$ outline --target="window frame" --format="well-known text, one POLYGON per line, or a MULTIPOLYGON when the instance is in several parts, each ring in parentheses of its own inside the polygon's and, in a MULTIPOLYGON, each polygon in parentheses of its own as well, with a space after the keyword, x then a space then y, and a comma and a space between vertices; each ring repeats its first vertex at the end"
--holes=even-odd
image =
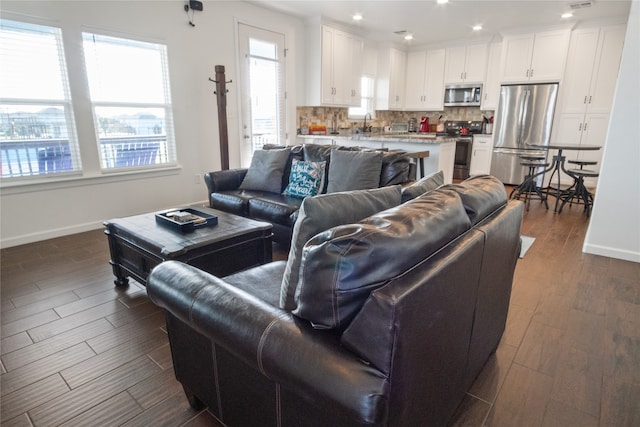
POLYGON ((370 113, 371 119, 375 119, 375 76, 368 74, 364 73, 360 76, 361 90, 361 100, 360 107, 348 107, 348 119, 361 120, 368 114, 370 113), (367 107, 364 107, 365 112, 362 114, 357 114, 352 111, 358 109, 363 109, 362 103, 366 101, 367 107), (370 85, 369 90, 365 90, 365 84, 370 85), (370 79, 370 83, 365 83, 365 79, 370 79), (364 96, 368 93, 366 92, 370 92, 370 96, 364 96))
MULTIPOLYGON (((57 50, 55 54, 58 60, 59 82, 61 91, 60 98, 49 98, 29 97, 27 93, 22 97, 0 97, 0 106, 47 107, 60 108, 66 129, 65 136, 52 138, 51 136, 44 138, 36 137, 21 139, 8 139, 4 142, 15 141, 14 144, 20 145, 20 141, 27 143, 31 140, 36 141, 33 147, 29 148, 25 145, 22 149, 16 148, 16 157, 18 151, 23 150, 28 158, 26 162, 17 160, 18 169, 22 171, 23 165, 28 165, 29 173, 2 177, 3 188, 6 184, 12 185, 29 183, 39 180, 47 180, 74 177, 82 174, 83 167, 80 155, 80 150, 74 113, 74 107, 69 79, 63 32, 61 27, 52 22, 42 22, 20 19, 9 14, 3 14, 2 21, 4 26, 28 33, 35 37, 39 34, 51 34, 57 50), (30 160, 30 151, 36 154, 38 165, 34 173, 34 160, 30 160), (54 170, 48 172, 49 167, 54 170), (45 168, 44 172, 40 168, 45 168)), ((38 67, 38 74, 48 67, 38 67)), ((8 154, 7 144, 3 148, 8 154)), ((48 127, 55 123, 45 123, 48 127)), ((32 55, 37 55, 38 51, 34 51, 32 55)))
POLYGON ((98 160, 101 174, 106 175, 130 171, 134 172, 178 167, 177 149, 174 124, 170 74, 169 75, 168 45, 164 41, 144 39, 128 34, 122 34, 99 29, 84 27, 81 32, 80 37, 82 44, 82 58, 84 62, 84 74, 87 80, 87 92, 92 112, 95 141, 98 151, 98 160), (102 43, 108 43, 110 39, 115 44, 140 48, 146 48, 150 46, 159 53, 162 79, 162 86, 164 102, 157 102, 119 101, 95 99, 92 93, 90 71, 87 65, 85 42, 86 38, 97 38, 102 43), (143 160, 137 159, 134 163, 129 161, 117 166, 117 159, 103 157, 103 146, 102 142, 100 120, 97 110, 102 108, 117 108, 160 109, 164 110, 165 148, 158 151, 158 156, 166 159, 158 163, 147 163, 143 160))

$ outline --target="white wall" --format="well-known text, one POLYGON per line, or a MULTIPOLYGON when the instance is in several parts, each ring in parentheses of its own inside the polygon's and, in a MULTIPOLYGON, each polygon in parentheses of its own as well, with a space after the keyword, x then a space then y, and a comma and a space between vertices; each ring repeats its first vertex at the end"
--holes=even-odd
POLYGON ((204 12, 195 12, 194 27, 190 26, 181 1, 97 1, 1 1, 0 6, 3 17, 19 14, 34 17, 37 22, 62 27, 66 51, 82 51, 80 32, 103 29, 120 34, 138 36, 167 44, 179 168, 172 171, 105 177, 100 174, 94 142, 86 143, 92 137, 93 131, 83 75, 69 63, 74 108, 82 150, 85 171, 83 177, 60 184, 47 182, 35 185, 12 187, 5 182, 0 190, 0 245, 5 247, 98 228, 107 219, 206 200, 206 187, 202 179, 203 172, 220 169, 219 143, 215 84, 207 80, 215 75, 214 66, 225 65, 227 80, 234 80, 228 87, 228 123, 231 168, 240 166, 239 133, 239 110, 235 23, 240 21, 258 26, 268 22, 266 28, 285 33, 289 50, 287 60, 287 84, 289 92, 289 135, 295 135, 295 107, 301 86, 294 76, 302 75, 303 63, 296 59, 297 44, 304 39, 303 23, 298 19, 242 2, 204 2, 204 12))
POLYGON ((638 2, 632 2, 616 90, 598 185, 592 216, 583 247, 584 252, 632 261, 640 262, 640 54, 640 6, 638 2))

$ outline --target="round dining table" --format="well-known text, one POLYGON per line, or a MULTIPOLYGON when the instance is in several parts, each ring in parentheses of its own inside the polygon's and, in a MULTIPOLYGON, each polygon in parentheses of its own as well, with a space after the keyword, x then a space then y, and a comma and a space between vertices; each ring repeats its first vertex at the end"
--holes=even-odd
POLYGON ((557 212, 558 204, 562 195, 562 191, 560 184, 560 173, 561 171, 572 177, 574 176, 565 170, 565 156, 563 156, 563 150, 592 151, 600 150, 603 147, 595 145, 578 144, 566 144, 552 143, 547 145, 535 144, 526 144, 527 148, 542 150, 557 150, 557 154, 553 158, 551 166, 545 170, 545 173, 552 172, 547 186, 544 190, 547 195, 553 191, 556 198, 556 202, 554 208, 554 212, 557 212), (553 188, 552 183, 553 177, 557 174, 557 186, 553 188))

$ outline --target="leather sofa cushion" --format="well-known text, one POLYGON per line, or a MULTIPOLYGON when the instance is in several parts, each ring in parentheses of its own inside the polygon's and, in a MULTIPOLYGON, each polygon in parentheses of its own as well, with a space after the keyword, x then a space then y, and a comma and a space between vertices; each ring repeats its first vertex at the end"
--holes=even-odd
POLYGON ((382 163, 382 152, 350 151, 336 150, 332 150, 329 169, 327 193, 377 188, 379 186, 382 163))
POLYGON ((298 285, 301 259, 303 247, 308 240, 317 234, 335 226, 357 222, 369 216, 400 204, 400 186, 390 186, 384 188, 327 194, 305 199, 302 203, 295 222, 287 264, 282 280, 279 304, 280 308, 290 311, 295 308, 295 292, 298 285))
POLYGON ((278 193, 282 192, 283 176, 291 151, 289 147, 284 149, 256 150, 253 154, 251 164, 239 188, 246 190, 258 190, 278 193))
POLYGON ((426 176, 413 184, 402 189, 402 203, 413 199, 425 193, 433 190, 443 185, 444 183, 444 177, 442 170, 426 176))
POLYGON ((273 223, 286 225, 292 227, 297 215, 293 215, 299 208, 304 199, 296 197, 272 193, 265 193, 259 197, 251 198, 248 202, 248 216, 251 218, 273 223))
POLYGON ((479 175, 470 178, 459 184, 449 184, 440 188, 452 190, 459 194, 472 225, 479 223, 485 218, 498 209, 506 205, 508 199, 506 191, 503 183, 495 177, 488 175, 479 175))
POLYGON ((285 261, 275 261, 255 267, 224 277, 223 280, 227 283, 236 287, 262 300, 277 308, 278 303, 280 283, 285 269, 285 261))
POLYGON ((248 217, 249 213, 248 208, 248 203, 250 199, 258 195, 265 194, 262 192, 258 192, 238 190, 230 190, 232 191, 216 192, 210 194, 210 207, 242 216, 248 217))
POLYGON ((399 206, 376 214, 358 223, 335 227, 317 235, 308 241, 303 250, 300 273, 300 281, 295 296, 297 304, 294 314, 309 321, 317 329, 344 329, 360 309, 372 291, 382 286, 394 277, 401 274, 470 228, 470 223, 459 196, 454 191, 436 190, 399 206))
POLYGON ((401 151, 389 151, 383 153, 381 170, 379 186, 381 187, 385 186, 405 183, 408 179, 410 167, 410 161, 405 152, 401 151))

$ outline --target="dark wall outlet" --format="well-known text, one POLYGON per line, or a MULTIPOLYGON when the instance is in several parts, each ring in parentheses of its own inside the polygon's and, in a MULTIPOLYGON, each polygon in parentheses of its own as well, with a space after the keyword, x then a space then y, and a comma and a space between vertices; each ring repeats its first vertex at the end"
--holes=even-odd
POLYGON ((197 11, 203 11, 203 3, 200 1, 194 0, 190 0, 189 3, 189 7, 194 10, 197 11))

